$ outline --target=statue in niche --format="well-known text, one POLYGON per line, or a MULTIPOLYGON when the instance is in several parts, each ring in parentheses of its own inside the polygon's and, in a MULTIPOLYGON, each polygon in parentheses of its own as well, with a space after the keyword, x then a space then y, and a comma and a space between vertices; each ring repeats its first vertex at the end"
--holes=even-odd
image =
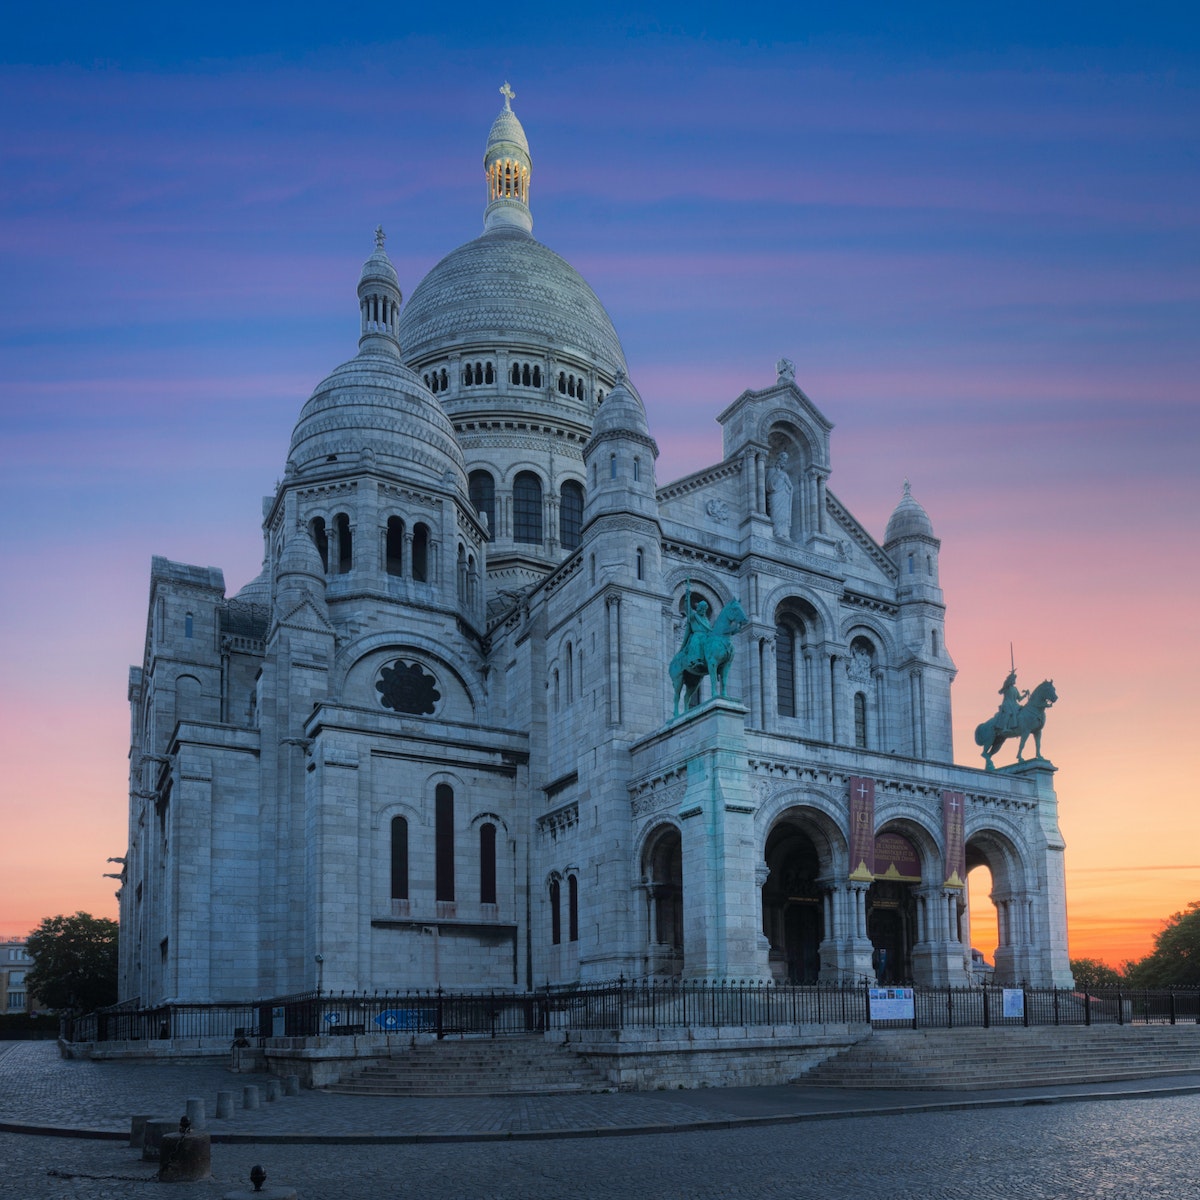
POLYGON ((771 517, 776 538, 783 540, 791 540, 793 483, 787 471, 790 457, 787 451, 781 451, 767 475, 767 492, 768 512, 771 517))

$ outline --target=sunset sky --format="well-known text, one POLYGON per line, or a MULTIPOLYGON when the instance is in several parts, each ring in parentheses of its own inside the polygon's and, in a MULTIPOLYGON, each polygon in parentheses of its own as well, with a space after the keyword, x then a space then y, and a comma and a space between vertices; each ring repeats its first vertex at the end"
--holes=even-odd
MULTIPOLYGON (((357 276, 381 222, 406 296, 438 258, 482 229, 484 142, 507 78, 532 147, 534 234, 580 269, 611 313, 660 447, 659 484, 720 459, 718 412, 745 388, 769 385, 778 356, 794 358, 798 383, 834 423, 831 489, 879 540, 907 476, 940 535, 959 762, 980 765, 972 729, 995 711, 1012 643, 1022 687, 1052 676, 1061 698, 1046 726, 1067 846, 1070 953, 1119 962, 1145 953, 1162 919, 1200 897, 1200 794, 1187 772, 1200 732, 1200 20, 1184 4, 870 5, 666 5, 643 11, 535 6, 370 7, 67 5, 10 12, 0 50, 0 644, 2 726, 0 935, 22 934, 58 911, 116 915, 109 864, 126 846, 129 664, 141 662, 151 554, 223 569, 230 594, 259 572, 261 499, 281 473, 292 424, 315 383, 357 349, 357 276)), ((991 916, 972 938, 989 955, 996 941, 991 916)))

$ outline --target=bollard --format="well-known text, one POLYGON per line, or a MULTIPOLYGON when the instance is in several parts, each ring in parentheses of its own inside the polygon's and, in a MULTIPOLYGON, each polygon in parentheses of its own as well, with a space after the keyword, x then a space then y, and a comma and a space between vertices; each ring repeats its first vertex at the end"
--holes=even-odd
POLYGON ((206 1106, 203 1098, 189 1097, 186 1101, 186 1115, 190 1123, 191 1129, 198 1132, 204 1129, 206 1125, 206 1106))
POLYGON ((248 1085, 243 1088, 243 1109, 248 1110, 257 1110, 260 1106, 260 1089, 255 1085, 248 1085))
POLYGON ((158 1178, 159 1182, 191 1182, 211 1178, 211 1135, 206 1132, 198 1133, 189 1131, 170 1133, 163 1136, 160 1153, 158 1178))
POLYGON ((276 1186, 264 1187, 267 1176, 262 1166, 256 1164, 250 1171, 251 1188, 237 1190, 225 1193, 224 1200, 298 1200, 297 1191, 287 1186, 276 1186))
POLYGON ((178 1118, 150 1118, 145 1122, 142 1155, 143 1161, 156 1162, 160 1161, 160 1149, 163 1138, 167 1135, 178 1131, 179 1123, 178 1118))
POLYGON ((144 1115, 135 1115, 130 1118, 130 1129, 129 1148, 143 1149, 146 1123, 152 1118, 149 1114, 144 1115))
POLYGON ((300 1082, 299 1075, 289 1075, 284 1078, 284 1095, 290 1097, 300 1095, 300 1082))
POLYGON ((280 1081, 276 1078, 272 1077, 267 1080, 265 1084, 265 1097, 268 1102, 273 1102, 279 1099, 281 1095, 281 1090, 280 1081))
POLYGON ((233 1115, 233 1092, 225 1090, 217 1093, 215 1116, 216 1119, 230 1119, 233 1115))

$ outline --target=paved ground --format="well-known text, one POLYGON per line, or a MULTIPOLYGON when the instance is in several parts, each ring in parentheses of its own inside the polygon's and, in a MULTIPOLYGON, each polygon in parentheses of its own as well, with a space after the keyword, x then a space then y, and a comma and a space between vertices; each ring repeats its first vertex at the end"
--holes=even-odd
MULTIPOLYGON (((1200 1094, 1199 1075, 1121 1084, 959 1093, 886 1093, 798 1087, 721 1089, 668 1093, 441 1099, 356 1097, 307 1092, 210 1125, 215 1143, 212 1181, 179 1186, 187 1195, 207 1200, 244 1185, 251 1164, 261 1161, 273 1182, 295 1186, 303 1200, 339 1200, 362 1196, 442 1198, 669 1197, 816 1197, 838 1200, 884 1194, 893 1200, 980 1197, 1063 1198, 1114 1195, 1193 1200, 1200 1192, 1200 1094)), ((181 1113, 189 1096, 204 1096, 211 1111, 217 1090, 236 1090, 256 1076, 233 1076, 220 1067, 68 1062, 48 1043, 0 1043, 0 1130, 58 1127, 64 1137, 0 1131, 0 1200, 126 1200, 162 1192, 153 1168, 117 1140, 94 1140, 95 1132, 124 1133, 132 1112, 181 1113)))

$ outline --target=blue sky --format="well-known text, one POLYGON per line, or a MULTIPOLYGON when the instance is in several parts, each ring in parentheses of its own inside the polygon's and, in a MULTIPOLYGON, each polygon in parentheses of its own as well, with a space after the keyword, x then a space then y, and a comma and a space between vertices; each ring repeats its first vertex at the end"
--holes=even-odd
MULTIPOLYGON (((878 538, 907 475, 942 537, 961 761, 975 761, 969 730, 991 711, 1012 638, 1025 671, 1053 675, 1063 697, 1048 734, 1080 896, 1117 866, 1153 866, 1200 831, 1168 803, 1149 809, 1130 838, 1123 816, 1132 796, 1185 793, 1196 713, 1200 396, 1200 77, 1196 15, 1182 6, 687 6, 625 11, 526 6, 362 11, 300 6, 60 6, 53 25, 28 7, 9 14, 0 63, 0 495, 8 518, 0 535, 0 650, 7 669, 4 804, 16 837, 37 840, 40 796, 69 812, 78 847, 0 861, 0 922, 73 907, 112 903, 95 862, 124 845, 125 671, 140 658, 150 555, 223 566, 232 591, 258 572, 258 503, 280 471, 298 408, 322 376, 355 351, 357 273, 381 221, 406 295, 436 260, 481 229, 483 144, 507 77, 532 145, 534 233, 580 269, 611 312, 661 447, 660 483, 720 458, 716 414, 745 387, 769 384, 781 353, 796 359, 798 381, 835 424, 833 489, 878 538), (53 749, 62 722, 76 730, 70 754, 53 749)), ((1095 895, 1096 922, 1147 921, 1200 895, 1200 867, 1171 873, 1175 893, 1095 895)))

